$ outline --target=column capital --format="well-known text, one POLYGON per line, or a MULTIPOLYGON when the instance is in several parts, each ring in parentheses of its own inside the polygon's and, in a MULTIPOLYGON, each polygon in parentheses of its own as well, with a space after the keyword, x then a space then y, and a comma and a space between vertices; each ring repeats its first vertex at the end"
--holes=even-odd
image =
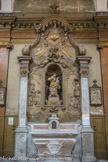
POLYGON ((81 77, 88 77, 89 71, 89 66, 88 65, 92 58, 93 57, 83 56, 78 56, 77 59, 77 61, 80 66, 80 73, 81 77))
POLYGON ((0 48, 5 48, 12 49, 13 46, 11 42, 0 42, 0 48))
POLYGON ((29 69, 29 64, 32 63, 32 57, 26 56, 21 56, 17 58, 20 63, 21 67, 20 65, 20 76, 23 77, 28 77, 29 69))
POLYGON ((104 42, 100 42, 99 44, 98 42, 97 49, 99 49, 108 48, 108 43, 106 42, 102 43, 104 42))
POLYGON ((21 56, 17 57, 18 61, 22 64, 28 64, 32 63, 32 57, 28 56, 21 56))

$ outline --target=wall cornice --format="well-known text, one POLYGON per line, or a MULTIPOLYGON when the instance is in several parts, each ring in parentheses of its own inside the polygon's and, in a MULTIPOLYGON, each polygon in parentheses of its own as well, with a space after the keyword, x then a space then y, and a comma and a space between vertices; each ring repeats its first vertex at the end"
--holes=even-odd
MULTIPOLYGON (((16 42, 28 42, 34 39, 36 35, 35 32, 36 26, 38 29, 40 25, 41 27, 42 19, 43 21, 44 17, 27 17, 9 16, 1 16, 0 19, 1 19, 0 24, 0 42, 16 42), (30 37, 29 38, 28 33, 32 33, 30 37), (5 33, 7 32, 8 34, 5 33)), ((95 16, 93 17, 65 17, 66 20, 73 32, 73 35, 75 39, 83 40, 85 43, 87 39, 88 40, 87 43, 91 42, 95 40, 95 42, 108 42, 108 16, 95 16)))

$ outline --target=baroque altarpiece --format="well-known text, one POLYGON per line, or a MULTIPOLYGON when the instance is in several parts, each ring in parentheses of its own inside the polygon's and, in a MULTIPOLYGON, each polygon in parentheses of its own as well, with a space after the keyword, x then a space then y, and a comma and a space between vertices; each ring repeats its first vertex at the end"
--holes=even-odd
POLYGON ((80 120, 81 115, 80 98, 80 89, 79 80, 80 82, 78 70, 79 71, 78 65, 76 59, 78 55, 79 46, 73 42, 72 38, 72 34, 64 19, 62 17, 62 23, 57 17, 54 21, 52 17, 47 20, 49 22, 42 22, 43 26, 41 35, 38 33, 40 40, 38 40, 37 44, 35 48, 31 49, 30 56, 31 56, 33 61, 31 65, 30 66, 29 81, 28 86, 28 121, 33 122, 46 122, 48 121, 48 117, 50 113, 57 113, 60 117, 60 121, 63 122, 75 121, 80 120), (60 88, 61 89, 57 90, 58 96, 58 97, 55 96, 49 97, 49 88, 50 84, 48 80, 48 78, 52 76, 55 72, 56 75, 59 79, 60 88), (69 36, 68 32, 70 32, 69 36))
POLYGON ((47 158, 60 158, 64 159, 68 156, 72 159, 72 154, 78 161, 82 156, 82 161, 89 161, 87 160, 95 161, 94 153, 93 138, 93 131, 90 126, 89 94, 88 81, 89 68, 88 65, 92 57, 86 57, 86 49, 81 45, 77 43, 73 40, 73 32, 65 19, 54 13, 53 15, 44 19, 41 24, 35 26, 36 33, 36 37, 35 41, 31 44, 25 46, 22 52, 23 56, 17 58, 21 64, 20 71, 21 76, 20 87, 19 116, 19 125, 16 131, 15 158, 18 158, 22 156, 35 156, 47 158), (36 148, 33 149, 35 144, 36 148), (34 142, 34 145, 30 144, 34 142), (28 141, 28 144, 25 142, 28 141))

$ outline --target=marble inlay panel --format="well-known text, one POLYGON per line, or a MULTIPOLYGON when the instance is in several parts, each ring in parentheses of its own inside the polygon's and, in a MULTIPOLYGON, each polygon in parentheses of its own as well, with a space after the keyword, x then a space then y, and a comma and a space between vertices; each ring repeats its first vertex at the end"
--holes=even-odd
POLYGON ((83 141, 83 154, 86 156, 92 156, 93 154, 93 140, 92 142, 93 135, 89 133, 85 133, 82 135, 83 141))
POLYGON ((19 124, 20 126, 24 126, 26 123, 26 113, 27 99, 27 78, 21 78, 20 85, 20 93, 19 108, 19 122, 20 120, 19 124))
MULTIPOLYGON (((7 81, 7 74, 8 62, 8 58, 9 50, 6 48, 0 48, 0 79, 3 83, 3 87, 6 87, 7 81)), ((4 115, 5 111, 5 104, 4 106, 5 103, 1 106, 0 111, 0 115, 4 115)))
POLYGON ((33 139, 34 142, 38 150, 39 156, 43 156, 48 158, 55 157, 55 156, 60 158, 60 157, 62 158, 66 156, 72 157, 71 156, 71 152, 76 142, 76 139, 72 138, 68 139, 64 138, 60 139, 62 138, 56 138, 58 139, 52 138, 53 139, 49 138, 43 138, 39 139, 33 139))
POLYGON ((81 78, 81 86, 82 92, 81 90, 82 104, 82 121, 83 125, 90 125, 90 121, 89 108, 89 95, 88 82, 88 78, 81 78))
POLYGON ((21 158, 25 157, 26 145, 26 134, 24 133, 17 133, 17 136, 16 140, 17 138, 16 143, 17 157, 19 158, 23 157, 21 158))

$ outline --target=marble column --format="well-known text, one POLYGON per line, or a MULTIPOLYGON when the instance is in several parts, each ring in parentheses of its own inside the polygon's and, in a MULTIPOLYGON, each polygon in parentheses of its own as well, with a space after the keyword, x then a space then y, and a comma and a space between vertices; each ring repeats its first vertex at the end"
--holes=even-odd
POLYGON ((15 132, 16 133, 15 136, 15 158, 19 160, 24 160, 26 159, 27 149, 26 151, 27 147, 27 134, 28 134, 26 126, 26 120, 27 104, 27 98, 28 82, 28 76, 29 68, 29 64, 31 60, 31 57, 21 56, 23 57, 18 57, 18 59, 20 63, 20 88, 19 105, 19 118, 18 127, 15 132))
POLYGON ((82 130, 82 162, 95 162, 96 160, 95 156, 94 155, 94 131, 92 129, 90 125, 90 114, 89 97, 89 84, 88 79, 89 69, 88 65, 91 59, 91 57, 84 56, 80 56, 79 55, 78 60, 80 67, 80 75, 81 79, 80 77, 81 83, 81 101, 82 117, 82 127, 83 125, 82 130))

